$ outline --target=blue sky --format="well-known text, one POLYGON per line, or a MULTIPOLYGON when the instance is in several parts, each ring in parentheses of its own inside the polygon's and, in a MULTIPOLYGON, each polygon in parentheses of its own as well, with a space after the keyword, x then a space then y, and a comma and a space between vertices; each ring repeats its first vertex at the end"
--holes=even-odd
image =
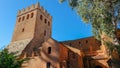
POLYGON ((52 38, 53 38, 59 41, 72 40, 81 38, 86 37, 92 36, 91 27, 91 25, 89 24, 84 24, 80 17, 78 16, 74 10, 72 10, 68 4, 69 3, 65 3, 61 4, 57 1, 59 0, 1 0, 0 3, 0 48, 4 46, 9 44, 12 38, 12 33, 13 35, 14 28, 16 21, 17 11, 23 9, 21 8, 25 8, 30 5, 35 4, 39 1, 41 6, 43 6, 50 14, 50 16, 51 14, 53 18, 52 27, 52 38))

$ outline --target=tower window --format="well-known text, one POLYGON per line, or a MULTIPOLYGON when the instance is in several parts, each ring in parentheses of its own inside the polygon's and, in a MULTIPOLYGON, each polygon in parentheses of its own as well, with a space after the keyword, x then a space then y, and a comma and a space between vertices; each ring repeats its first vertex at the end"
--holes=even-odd
POLYGON ((44 19, 43 18, 42 14, 41 16, 40 14, 40 20, 44 19))
POLYGON ((47 23, 47 19, 44 20, 45 24, 47 23))
POLYGON ((29 19, 29 13, 27 16, 27 19, 29 19))
POLYGON ((46 68, 50 68, 51 64, 50 62, 47 62, 46 68))
POLYGON ((50 26, 50 22, 48 22, 48 26, 50 26))
POLYGON ((19 23, 21 20, 21 16, 18 20, 19 23))
POLYGON ((24 28, 23 27, 22 32, 24 32, 24 28))
POLYGON ((31 13, 31 18, 33 18, 34 14, 35 13, 31 13))
POLYGON ((24 15, 22 18, 22 21, 24 21, 25 17, 24 15))
POLYGON ((51 47, 48 47, 48 54, 51 54, 51 47))
POLYGON ((44 32, 44 36, 46 36, 46 29, 44 32))

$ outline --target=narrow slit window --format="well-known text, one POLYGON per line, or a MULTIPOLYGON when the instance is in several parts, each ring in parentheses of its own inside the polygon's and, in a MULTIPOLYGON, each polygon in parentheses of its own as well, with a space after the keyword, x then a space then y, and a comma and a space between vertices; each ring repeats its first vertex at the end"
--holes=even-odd
POLYGON ((21 16, 18 20, 19 23, 21 20, 21 16))
POLYGON ((29 19, 29 13, 27 16, 27 19, 29 19))
POLYGON ((47 19, 45 19, 44 23, 45 21, 45 25, 47 23, 47 19))
POLYGON ((34 14, 35 13, 31 13, 31 18, 33 18, 34 14))
POLYGON ((41 14, 40 16, 40 20, 43 20, 43 16, 41 14))
POLYGON ((22 21, 24 21, 25 17, 24 15, 22 18, 22 21))
POLYGON ((48 22, 48 26, 50 26, 50 22, 48 22))

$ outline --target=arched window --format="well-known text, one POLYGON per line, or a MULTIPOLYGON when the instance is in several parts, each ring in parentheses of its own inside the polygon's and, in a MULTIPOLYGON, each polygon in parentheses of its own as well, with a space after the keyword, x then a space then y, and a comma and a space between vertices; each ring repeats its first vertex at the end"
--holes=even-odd
POLYGON ((51 47, 48 47, 48 54, 51 54, 51 47))
POLYGON ((46 36, 46 29, 44 32, 44 36, 46 36))
POLYGON ((47 23, 47 19, 44 20, 45 24, 47 23))
POLYGON ((31 18, 33 18, 34 14, 35 13, 31 13, 31 18))
POLYGON ((21 16, 18 20, 19 23, 21 20, 21 16))
POLYGON ((50 22, 48 20, 48 26, 50 26, 50 22))
POLYGON ((43 20, 43 16, 41 14, 40 16, 40 20, 43 20))
POLYGON ((27 16, 27 19, 29 19, 29 13, 27 16))
POLYGON ((22 21, 24 21, 25 17, 24 15, 22 18, 22 21))

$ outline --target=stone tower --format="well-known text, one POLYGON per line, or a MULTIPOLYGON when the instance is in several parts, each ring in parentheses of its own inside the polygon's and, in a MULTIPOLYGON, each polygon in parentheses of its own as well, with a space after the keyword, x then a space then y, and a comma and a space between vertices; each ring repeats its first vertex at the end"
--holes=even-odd
POLYGON ((37 4, 30 6, 25 9, 19 10, 18 12, 16 24, 12 40, 12 42, 18 41, 20 40, 31 39, 35 38, 33 39, 44 41, 51 37, 51 30, 52 22, 52 18, 47 11, 42 8, 44 7, 40 7, 38 2, 37 4))
POLYGON ((19 10, 17 15, 17 19, 13 35, 11 43, 7 46, 7 47, 10 52, 14 52, 18 51, 19 56, 22 52, 22 54, 27 53, 27 55, 31 56, 29 55, 32 55, 30 53, 42 46, 42 43, 46 41, 50 38, 51 38, 51 34, 52 30, 51 32, 52 24, 52 16, 50 16, 49 12, 48 14, 46 10, 44 10, 44 8, 39 5, 39 3, 36 4, 31 6, 30 6, 25 9, 19 10))

